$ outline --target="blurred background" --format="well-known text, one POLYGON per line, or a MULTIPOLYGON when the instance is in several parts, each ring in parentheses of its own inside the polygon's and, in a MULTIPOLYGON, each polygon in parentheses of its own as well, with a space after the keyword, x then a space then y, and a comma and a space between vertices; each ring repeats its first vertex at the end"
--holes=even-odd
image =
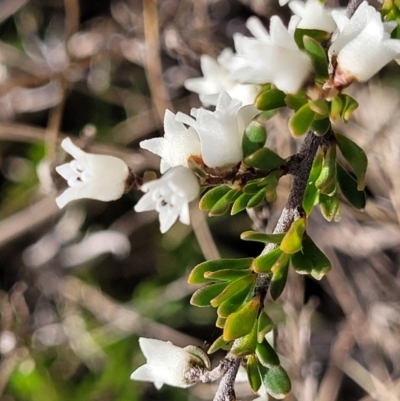
MULTIPOLYGON (((136 344, 139 336, 169 340, 178 345, 196 344, 206 349, 220 334, 213 309, 192 307, 188 303, 194 288, 185 283, 188 274, 195 264, 212 258, 257 256, 262 247, 238 240, 241 232, 253 227, 272 229, 286 200, 290 179, 282 180, 277 202, 250 213, 209 219, 194 206, 192 210, 193 228, 177 224, 164 236, 160 234, 155 213, 136 214, 132 208, 141 195, 134 191, 115 202, 80 201, 59 211, 53 199, 65 188, 65 182, 53 170, 67 158, 58 145, 66 135, 87 151, 117 156, 125 160, 134 172, 157 171, 160 160, 137 146, 142 139, 161 135, 164 109, 186 112, 200 105, 197 95, 184 90, 184 80, 200 75, 199 56, 204 53, 216 57, 225 46, 232 46, 233 32, 247 33, 244 23, 249 16, 258 15, 267 25, 270 15, 279 14, 287 23, 290 9, 268 0, 153 0, 0 0, 0 400, 5 401, 60 401, 211 400, 216 385, 198 385, 188 391, 165 386, 158 392, 151 383, 130 382, 130 373, 145 361, 136 344)), ((288 400, 311 401, 400 400, 400 203, 399 68, 393 62, 371 84, 350 88, 361 106, 347 126, 338 127, 367 151, 370 162, 367 183, 368 203, 364 213, 355 212, 343 201, 341 222, 327 224, 316 209, 307 227, 313 238, 333 261, 333 271, 320 282, 292 274, 280 301, 266 305, 278 328, 277 346, 294 385, 288 400)), ((286 129, 287 115, 284 111, 267 122, 268 144, 286 158, 299 148, 286 129)), ((238 384, 238 400, 254 399, 246 384, 238 384)))

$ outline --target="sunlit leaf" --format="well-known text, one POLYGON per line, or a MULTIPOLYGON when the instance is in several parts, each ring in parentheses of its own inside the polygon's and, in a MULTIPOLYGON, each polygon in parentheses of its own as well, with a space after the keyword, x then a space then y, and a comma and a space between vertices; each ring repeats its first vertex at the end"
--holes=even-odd
POLYGON ((285 235, 280 245, 280 249, 285 253, 290 254, 298 252, 302 247, 302 238, 306 228, 306 218, 299 218, 292 223, 289 229, 285 235))
POLYGON ((247 362, 247 375, 250 386, 253 392, 257 392, 260 388, 262 384, 261 376, 259 371, 258 366, 257 360, 254 354, 253 354, 248 357, 247 362))
POLYGON ((303 253, 305 257, 311 261, 313 265, 312 269, 311 274, 315 279, 319 280, 323 278, 325 274, 326 274, 330 271, 332 267, 330 261, 326 256, 317 246, 312 240, 309 236, 305 236, 303 243, 303 253))
POLYGON ((318 190, 316 187, 315 183, 321 173, 323 156, 321 151, 317 153, 317 154, 313 162, 305 193, 303 198, 303 202, 302 206, 307 216, 310 215, 316 202, 318 198, 318 190))
POLYGON ((252 241, 266 243, 264 244, 271 243, 278 244, 281 242, 285 235, 285 233, 277 234, 271 234, 263 233, 256 231, 246 231, 241 234, 241 239, 247 241, 252 241))
POLYGON ((217 284, 212 284, 201 288, 196 291, 192 296, 190 302, 193 306, 204 307, 211 306, 210 301, 220 294, 226 287, 228 283, 219 283, 217 284))
POLYGON ((232 189, 228 186, 226 185, 222 185, 213 188, 206 192, 200 200, 199 204, 199 208, 206 211, 210 210, 216 203, 219 200, 232 189))
POLYGON ((305 134, 309 130, 312 123, 315 117, 315 113, 310 107, 309 103, 307 103, 295 112, 293 116, 289 119, 288 126, 291 133, 294 137, 299 137, 305 134))
POLYGON ((206 283, 210 282, 210 279, 205 278, 204 275, 205 272, 214 272, 220 270, 233 269, 240 270, 244 270, 250 268, 254 259, 252 258, 240 258, 236 259, 224 259, 210 260, 199 264, 193 268, 188 278, 188 284, 199 284, 206 283))
POLYGON ((271 90, 261 92, 259 96, 258 96, 256 100, 255 105, 258 109, 264 111, 277 109, 286 106, 285 99, 285 93, 275 88, 269 89, 271 90))
POLYGON ((227 319, 224 327, 223 338, 226 340, 234 340, 249 334, 255 324, 257 316, 259 311, 260 305, 260 301, 259 296, 249 301, 238 310, 230 315, 227 319))

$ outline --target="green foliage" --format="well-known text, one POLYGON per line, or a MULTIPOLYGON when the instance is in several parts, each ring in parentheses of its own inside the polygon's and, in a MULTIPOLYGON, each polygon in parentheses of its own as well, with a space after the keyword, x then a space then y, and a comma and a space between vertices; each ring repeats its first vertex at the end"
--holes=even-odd
POLYGON ((273 267, 283 253, 283 251, 278 247, 279 248, 275 248, 267 253, 259 256, 256 258, 254 260, 252 267, 255 272, 261 274, 267 274, 271 273, 273 267))
POLYGON ((329 78, 328 69, 328 61, 327 57, 326 52, 319 42, 310 36, 304 35, 303 38, 304 49, 309 56, 311 60, 317 77, 320 78, 329 78))
POLYGON ((305 218, 299 218, 292 223, 289 229, 286 233, 280 245, 280 249, 284 252, 288 254, 295 253, 302 249, 302 240, 306 227, 306 222, 305 218))
POLYGON ((221 259, 206 261, 195 266, 191 272, 188 278, 188 283, 193 284, 198 284, 207 283, 211 280, 203 276, 207 272, 215 272, 223 270, 245 270, 250 268, 254 259, 252 258, 241 258, 239 259, 221 259))
POLYGON ((246 231, 241 234, 241 239, 247 241, 251 241, 260 242, 265 244, 270 243, 277 244, 281 243, 285 235, 284 233, 280 234, 273 234, 263 233, 255 231, 246 231))
POLYGON ((245 130, 242 143, 243 153, 245 157, 255 152, 259 149, 263 147, 265 143, 267 138, 267 134, 265 129, 259 122, 254 121, 249 124, 245 130))
POLYGON ((326 151, 323 158, 322 166, 320 174, 316 180, 315 185, 318 189, 321 194, 325 194, 329 195, 335 192, 336 186, 336 146, 332 144, 326 151))
POLYGON ((225 185, 220 185, 222 186, 217 186, 209 190, 205 193, 200 200, 199 204, 199 208, 202 210, 208 211, 212 209, 215 204, 225 195, 230 192, 231 188, 229 186, 225 185))
POLYGON ((321 173, 323 158, 322 151, 318 151, 316 156, 313 162, 310 173, 307 187, 304 196, 302 205, 305 212, 308 217, 311 213, 318 199, 318 190, 316 186, 316 181, 321 173))
POLYGON ((228 341, 224 340, 222 335, 221 335, 213 342, 207 352, 209 354, 215 353, 217 351, 225 347, 229 344, 230 344, 230 341, 228 341))
POLYGON ((260 363, 265 367, 270 368, 275 367, 280 365, 280 362, 279 357, 276 352, 266 339, 265 338, 262 342, 258 342, 256 346, 256 355, 260 363))
POLYGON ((327 221, 331 221, 334 219, 336 222, 340 217, 340 210, 339 199, 336 192, 330 195, 320 194, 319 193, 319 197, 318 201, 320 208, 322 214, 327 221))
POLYGON ((228 192, 217 201, 212 207, 209 212, 209 216, 217 216, 221 215, 225 213, 229 210, 230 204, 236 200, 240 195, 240 191, 237 189, 232 189, 228 192))
POLYGON ((288 395, 291 390, 291 383, 289 378, 285 370, 280 366, 271 368, 267 368, 259 364, 259 368, 263 383, 266 388, 268 393, 273 397, 277 399, 283 399, 288 395))
POLYGON ((256 100, 255 105, 259 110, 268 111, 278 109, 286 106, 285 99, 285 93, 276 88, 271 88, 270 90, 264 91, 260 93, 256 100))
POLYGON ((288 269, 290 257, 291 256, 285 253, 282 253, 272 267, 271 270, 273 274, 270 284, 270 294, 273 300, 276 300, 281 294, 285 287, 288 273, 288 269))
POLYGON ((258 318, 257 335, 257 340, 260 344, 264 339, 266 334, 272 330, 274 326, 274 325, 271 319, 264 310, 262 310, 258 318))
POLYGON ((258 367, 258 362, 256 356, 253 354, 248 357, 247 362, 247 374, 249 383, 251 388, 253 392, 257 392, 260 388, 262 384, 261 376, 258 367))
POLYGON ((337 180, 342 193, 352 206, 358 210, 364 210, 366 203, 366 199, 365 192, 357 190, 357 181, 337 162, 337 180))
POLYGON ((286 164, 286 161, 270 149, 265 146, 254 153, 244 159, 244 163, 249 166, 265 171, 273 170, 277 168, 282 167, 286 164))
POLYGON ((235 357, 239 357, 241 358, 254 353, 257 343, 257 322, 255 321, 251 330, 248 334, 240 338, 235 341, 232 347, 231 352, 235 357))
POLYGON ((307 37, 312 39, 318 43, 322 43, 329 39, 330 34, 328 32, 320 30, 314 29, 306 29, 298 28, 295 30, 294 37, 295 41, 297 45, 301 50, 305 49, 305 45, 304 38, 307 37))
POLYGON ((294 137, 299 137, 305 134, 310 128, 314 120, 316 114, 311 108, 309 103, 306 103, 294 113, 292 117, 289 119, 288 126, 291 133, 294 137))
POLYGON ((352 167, 357 179, 357 188, 360 192, 364 189, 365 185, 365 179, 368 162, 367 157, 365 153, 357 144, 352 141, 347 137, 339 133, 335 133, 335 137, 339 148, 342 154, 352 167))
POLYGON ((311 274, 315 279, 320 280, 330 271, 332 267, 330 261, 326 256, 317 246, 308 235, 305 235, 303 242, 303 247, 302 252, 305 258, 309 259, 312 263, 312 267, 311 274))
POLYGON ((253 194, 242 193, 234 202, 231 209, 231 215, 234 215, 242 211, 247 208, 248 203, 253 196, 253 194))
MULTIPOLYGON (((260 301, 259 297, 255 297, 257 298, 252 299, 235 312, 228 316, 224 327, 223 338, 226 340, 234 340, 241 337, 246 336, 254 328, 254 332, 256 332, 256 320, 259 311, 260 305, 260 301)), ((256 333, 254 335, 254 344, 256 341, 256 333)))
POLYGON ((193 306, 204 307, 211 306, 211 300, 218 296, 227 286, 227 283, 219 283, 215 284, 211 284, 207 286, 201 288, 196 291, 192 296, 190 302, 193 306))

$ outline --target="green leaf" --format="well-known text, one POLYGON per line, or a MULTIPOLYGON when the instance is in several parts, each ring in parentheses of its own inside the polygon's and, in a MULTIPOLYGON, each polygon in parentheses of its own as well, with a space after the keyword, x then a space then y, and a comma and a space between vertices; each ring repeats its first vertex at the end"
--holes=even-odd
POLYGON ((228 192, 221 198, 216 202, 209 212, 210 217, 214 216, 218 216, 223 214, 228 211, 230 205, 236 198, 240 196, 240 190, 238 189, 232 189, 228 192))
POLYGON ((256 350, 256 355, 259 361, 264 367, 270 368, 281 365, 280 364, 280 362, 279 357, 276 352, 266 339, 264 339, 261 343, 257 343, 256 350))
POLYGON ((220 283, 216 284, 212 284, 201 288, 196 291, 192 296, 190 302, 192 305, 200 307, 206 307, 211 306, 210 301, 220 294, 227 286, 227 283, 220 283))
POLYGON ((290 256, 292 257, 291 258, 291 262, 294 269, 298 274, 310 274, 312 270, 313 266, 313 264, 311 260, 305 257, 303 253, 300 251, 290 256))
POLYGON ((226 185, 222 185, 213 188, 206 192, 204 196, 201 199, 199 203, 199 208, 202 210, 206 211, 211 210, 211 209, 217 202, 219 200, 232 189, 228 186, 226 185))
POLYGON ((275 169, 286 165, 286 161, 277 154, 267 147, 263 147, 254 153, 244 159, 244 163, 249 166, 262 170, 267 171, 275 169))
POLYGON ((263 91, 257 98, 255 102, 255 106, 260 110, 266 111, 286 107, 285 98, 285 93, 275 88, 273 88, 267 91, 263 91))
POLYGON ((248 302, 235 312, 229 315, 227 319, 224 327, 223 338, 226 340, 234 340, 238 338, 242 337, 250 333, 255 323, 260 307, 260 300, 258 296, 248 302))
POLYGON ((198 284, 207 283, 211 280, 204 278, 204 272, 214 272, 220 270, 233 269, 240 270, 244 270, 249 269, 253 262, 254 258, 240 258, 236 259, 221 259, 206 261, 199 264, 193 268, 188 278, 188 284, 198 284))
POLYGON ((339 148, 342 154, 352 167, 357 179, 357 189, 360 191, 365 188, 365 178, 368 162, 367 156, 366 155, 362 148, 352 141, 347 137, 339 133, 335 133, 336 140, 339 148))
POLYGON ((291 133, 294 137, 299 137, 305 134, 309 130, 311 125, 314 120, 315 116, 315 112, 311 109, 309 103, 307 103, 294 113, 294 115, 289 119, 288 126, 291 133))
POLYGON ((308 182, 304 196, 302 205, 305 212, 308 217, 311 213, 313 208, 318 198, 318 190, 316 187, 315 183, 321 173, 323 156, 321 151, 317 153, 312 165, 308 182))
POLYGON ((255 231, 246 231, 241 234, 241 239, 247 241, 252 241, 266 243, 264 244, 271 243, 278 244, 281 242, 285 235, 285 233, 279 234, 272 234, 262 233, 255 231))
POLYGON ((310 102, 309 103, 311 110, 312 110, 322 118, 324 118, 328 116, 330 111, 329 104, 326 100, 321 99, 317 99, 310 102))
POLYGON ((314 120, 312 124, 311 125, 311 129, 316 135, 321 136, 322 136, 329 132, 331 127, 331 123, 329 117, 318 120, 314 120))
POLYGON ((223 291, 210 301, 210 304, 214 307, 218 307, 223 302, 229 299, 233 296, 239 291, 251 288, 254 284, 255 279, 255 275, 253 274, 251 275, 247 275, 236 280, 230 283, 223 291))
POLYGON ((315 183, 316 186, 322 194, 330 194, 335 191, 336 185, 336 146, 334 145, 328 148, 324 157, 322 165, 321 172, 318 178, 315 183))
POLYGON ((286 284, 290 255, 283 253, 282 254, 272 267, 273 275, 270 284, 270 293, 273 300, 276 300, 281 294, 286 284))
POLYGON ((247 206, 248 208, 252 208, 257 206, 260 205, 265 199, 267 191, 268 193, 269 188, 266 186, 262 188, 254 195, 252 197, 249 201, 247 206))
POLYGON ((235 215, 240 212, 247 208, 247 205, 249 201, 252 197, 253 196, 252 194, 242 193, 235 201, 233 204, 231 211, 231 215, 235 215))
POLYGON ((304 50, 304 37, 307 36, 314 39, 316 41, 320 43, 324 42, 329 39, 330 33, 325 31, 314 29, 308 29, 298 28, 295 30, 294 37, 295 41, 298 47, 302 50, 304 50))
POLYGON ((223 317, 218 316, 216 322, 216 324, 215 324, 217 328, 219 328, 223 329, 225 325, 226 322, 226 318, 221 318, 223 317))
POLYGON ((354 110, 358 109, 358 102, 350 96, 348 95, 343 94, 341 95, 344 99, 344 104, 341 115, 343 121, 347 123, 349 120, 354 110))
POLYGON ((336 193, 331 196, 330 196, 323 194, 319 194, 319 200, 318 202, 320 206, 321 212, 324 217, 327 221, 332 221, 334 218, 336 222, 339 216, 339 200, 337 194, 338 193, 336 193))
POLYGON ((339 185, 340 189, 345 197, 353 207, 359 210, 364 210, 366 203, 366 199, 365 192, 357 190, 357 183, 355 179, 337 162, 337 178, 339 185))
POLYGON ((279 258, 283 253, 279 247, 275 248, 269 252, 256 258, 253 263, 252 267, 255 272, 261 274, 266 274, 271 273, 272 268, 279 258))
POLYGON ((253 120, 247 127, 244 134, 242 144, 243 152, 244 156, 248 156, 264 146, 267 136, 265 128, 259 123, 253 120))
POLYGON ((228 281, 233 281, 237 279, 245 276, 252 273, 248 270, 226 269, 224 270, 220 270, 213 272, 208 271, 204 273, 204 277, 211 280, 228 281))
POLYGON ((257 335, 257 340, 260 344, 265 338, 265 335, 273 329, 274 325, 271 319, 264 310, 262 310, 258 318, 257 335))
POLYGON ((285 98, 285 102, 289 108, 290 108, 296 111, 298 110, 308 102, 306 93, 302 92, 301 92, 297 94, 288 94, 285 98))
POLYGON ((277 399, 282 399, 286 397, 290 393, 291 389, 291 384, 290 379, 285 370, 280 366, 279 367, 267 368, 259 364, 259 368, 263 383, 266 388, 268 393, 273 397, 277 399))
POLYGON ((299 218, 292 223, 289 229, 285 235, 280 245, 280 249, 284 252, 288 254, 295 253, 302 249, 302 240, 306 227, 306 223, 305 218, 299 218))
POLYGON ((251 295, 252 287, 245 287, 244 289, 240 290, 230 298, 220 304, 217 310, 217 314, 221 317, 226 318, 232 313, 237 311, 243 304, 248 296, 251 295))
POLYGON ((311 274, 315 279, 319 280, 323 278, 325 274, 326 274, 330 271, 332 267, 330 261, 326 256, 317 246, 312 240, 309 236, 305 236, 303 243, 303 253, 305 257, 311 261, 313 265, 312 269, 311 274))
POLYGON ((322 78, 329 78, 328 69, 328 62, 326 52, 318 41, 309 36, 303 36, 304 49, 311 59, 315 72, 317 77, 322 78))
POLYGON ((230 343, 230 341, 226 341, 224 340, 222 335, 221 335, 213 342, 207 352, 209 354, 211 354, 215 352, 224 347, 230 343))
POLYGON ((249 334, 237 339, 234 343, 230 351, 231 354, 238 358, 241 358, 254 353, 257 343, 257 336, 256 338, 257 330, 257 326, 255 322, 249 334))
POLYGON ((339 96, 334 97, 331 102, 331 110, 330 115, 331 119, 335 121, 337 120, 339 116, 341 116, 344 105, 344 102, 342 97, 338 95, 339 96))
POLYGON ((254 354, 253 354, 248 357, 247 362, 247 374, 249 383, 252 390, 255 393, 259 390, 262 384, 261 376, 259 371, 258 366, 257 360, 254 354))

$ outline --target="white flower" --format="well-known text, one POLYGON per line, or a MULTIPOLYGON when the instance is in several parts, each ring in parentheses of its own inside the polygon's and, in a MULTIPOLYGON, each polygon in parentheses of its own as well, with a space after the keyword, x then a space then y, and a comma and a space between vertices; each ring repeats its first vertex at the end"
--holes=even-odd
POLYGON ((246 25, 255 38, 244 37, 240 34, 234 34, 235 47, 238 54, 231 66, 232 73, 232 77, 243 83, 252 83, 257 84, 272 83, 279 89, 288 93, 294 93, 299 90, 313 69, 310 58, 304 53, 298 49, 293 37, 284 26, 281 20, 277 17, 273 16, 270 21, 270 33, 268 33, 258 18, 254 17, 249 18, 246 25))
POLYGON ((140 143, 140 147, 149 151, 161 157, 160 170, 163 173, 172 167, 180 165, 187 167, 187 161, 190 156, 200 156, 201 151, 199 138, 196 132, 193 128, 187 128, 180 122, 176 121, 175 114, 168 110, 166 110, 164 118, 164 128, 165 134, 163 138, 156 138, 145 140, 140 143))
POLYGON ((132 380, 152 382, 158 390, 165 384, 177 387, 185 388, 195 384, 188 379, 187 373, 194 365, 199 365, 200 360, 184 349, 176 346, 171 343, 155 339, 139 338, 140 347, 145 357, 147 362, 132 373, 130 377, 132 380))
POLYGON ((73 200, 86 198, 104 201, 110 201, 118 199, 124 194, 126 186, 126 181, 129 175, 129 169, 125 162, 118 158, 112 156, 89 154, 85 152, 73 144, 69 138, 65 138, 61 144, 62 148, 75 159, 70 162, 56 167, 56 171, 67 181, 69 186, 56 200, 57 205, 61 208, 73 200))
POLYGON ((336 25, 331 15, 331 10, 326 8, 324 3, 318 0, 308 0, 305 2, 297 0, 293 0, 288 4, 294 15, 291 19, 289 26, 304 29, 313 29, 325 31, 331 33, 336 29, 336 25))
POLYGON ((196 177, 190 169, 182 166, 176 166, 167 171, 161 178, 144 184, 141 188, 142 191, 147 192, 139 201, 134 208, 137 212, 155 210, 159 213, 160 227, 160 231, 164 233, 169 230, 178 218, 182 223, 190 225, 189 202, 195 199, 199 192, 200 186, 196 177))
POLYGON ((390 39, 390 34, 396 25, 391 22, 382 22, 381 14, 366 2, 363 2, 358 8, 350 19, 338 11, 332 11, 332 15, 339 30, 339 34, 332 44, 328 53, 330 57, 332 65, 336 67, 334 75, 334 86, 346 86, 355 80, 362 82, 367 81, 389 62, 400 54, 400 40, 390 39))
POLYGON ((243 105, 253 104, 259 91, 256 85, 246 84, 241 84, 231 78, 229 72, 230 64, 234 58, 234 54, 230 48, 225 48, 216 60, 210 56, 203 54, 200 59, 201 69, 204 76, 200 77, 187 79, 185 82, 186 89, 199 94, 200 100, 205 107, 212 105, 216 105, 219 94, 222 89, 226 90, 231 97, 241 100, 243 105))
POLYGON ((201 146, 201 155, 204 162, 207 166, 212 168, 223 167, 235 164, 243 160, 242 141, 245 129, 251 121, 260 111, 256 109, 254 105, 247 105, 242 107, 242 103, 236 99, 231 99, 227 92, 221 91, 218 100, 215 111, 213 112, 203 109, 192 109, 191 114, 195 119, 188 116, 182 113, 177 113, 177 119, 182 122, 194 128, 197 132, 200 138, 201 146))

